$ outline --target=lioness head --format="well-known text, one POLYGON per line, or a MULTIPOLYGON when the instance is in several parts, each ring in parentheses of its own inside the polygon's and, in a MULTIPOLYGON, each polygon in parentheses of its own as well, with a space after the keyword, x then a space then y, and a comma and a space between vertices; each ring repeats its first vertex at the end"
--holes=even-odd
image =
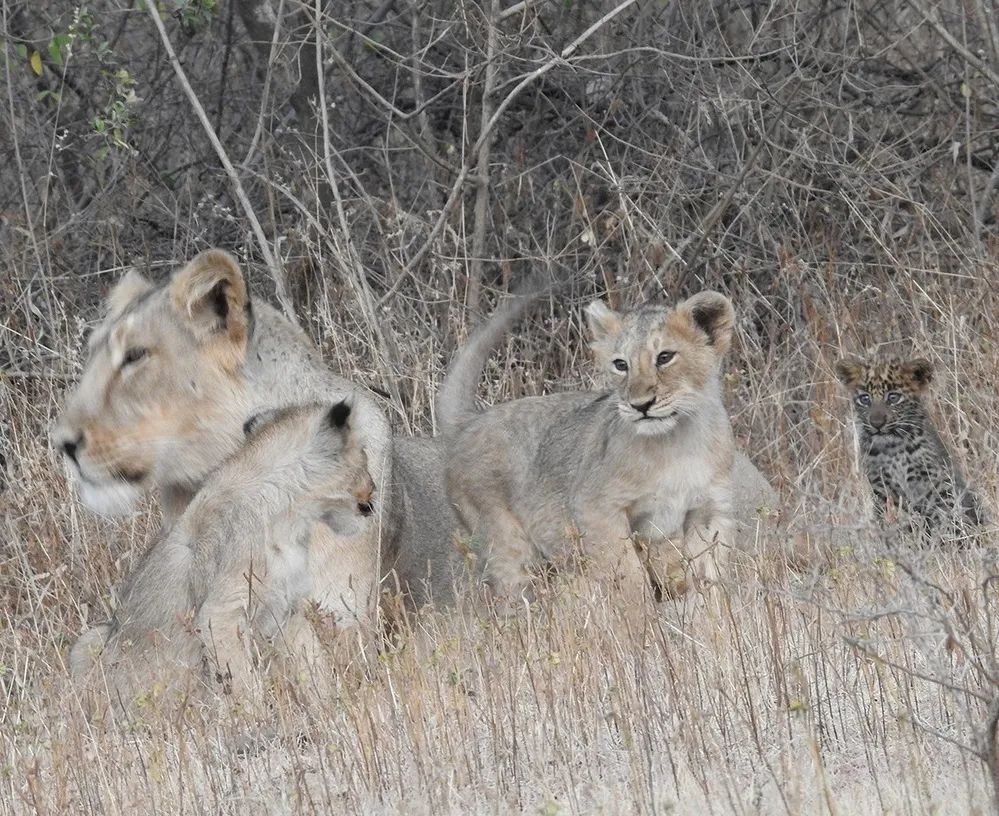
POLYGON ((108 514, 128 513, 145 490, 155 486, 195 486, 241 442, 240 427, 245 416, 241 371, 252 326, 252 313, 244 278, 234 259, 224 251, 204 251, 175 273, 165 285, 156 286, 134 271, 127 274, 109 294, 105 319, 89 336, 89 356, 79 383, 70 394, 53 434, 53 442, 65 459, 73 481, 83 501, 95 511, 108 514))
POLYGON ((641 434, 661 434, 672 430, 682 417, 696 414, 705 399, 714 398, 719 363, 729 347, 734 326, 734 310, 730 301, 719 293, 705 290, 672 308, 648 305, 623 313, 614 312, 601 301, 592 302, 586 310, 593 339, 592 345, 600 365, 606 366, 615 380, 619 412, 641 434))
POLYGON ((247 437, 246 447, 226 467, 236 467, 243 478, 252 477, 257 486, 265 480, 260 471, 291 497, 296 517, 323 522, 340 536, 351 537, 357 535, 373 513, 374 483, 368 470, 366 454, 350 423, 351 407, 348 402, 340 402, 331 406, 319 403, 269 410, 251 417, 243 426, 247 437))

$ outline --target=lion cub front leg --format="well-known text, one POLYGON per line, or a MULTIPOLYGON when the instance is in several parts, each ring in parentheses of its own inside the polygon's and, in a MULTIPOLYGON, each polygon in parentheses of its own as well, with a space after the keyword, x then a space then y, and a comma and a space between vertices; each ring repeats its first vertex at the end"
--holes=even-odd
POLYGON ((656 593, 657 600, 687 598, 706 591, 712 594, 726 571, 734 527, 730 519, 727 489, 721 487, 705 496, 695 507, 679 508, 666 502, 656 512, 636 518, 636 546, 656 593))
POLYGON ((730 551, 733 545, 734 524, 731 518, 727 490, 721 489, 709 496, 705 504, 689 511, 684 523, 684 548, 688 573, 692 578, 694 585, 715 612, 721 612, 721 583, 727 572, 730 551))
POLYGON ((255 603, 253 599, 252 581, 248 582, 249 577, 239 574, 220 577, 214 582, 196 617, 196 627, 202 642, 209 678, 221 683, 226 690, 238 694, 244 694, 252 688, 252 675, 256 651, 251 624, 255 603))
POLYGON ((581 538, 581 549, 586 568, 592 577, 605 586, 607 581, 625 598, 638 599, 645 597, 649 583, 641 561, 636 552, 628 519, 624 512, 597 512, 596 504, 585 507, 578 507, 575 516, 581 538))

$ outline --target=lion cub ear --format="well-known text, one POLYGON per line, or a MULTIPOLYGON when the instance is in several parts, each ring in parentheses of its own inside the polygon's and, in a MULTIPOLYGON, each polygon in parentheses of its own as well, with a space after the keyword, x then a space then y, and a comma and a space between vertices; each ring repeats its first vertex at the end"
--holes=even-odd
POLYGON ((175 274, 170 283, 170 296, 173 307, 190 326, 199 338, 206 341, 222 341, 237 365, 242 362, 250 326, 250 306, 248 292, 243 275, 236 261, 229 253, 219 250, 208 250, 199 254, 175 274))
POLYGON ((588 324, 593 340, 597 343, 617 335, 621 331, 622 325, 621 315, 607 306, 603 301, 595 300, 589 304, 585 309, 588 324))
POLYGON ((115 285, 109 293, 106 300, 107 314, 112 317, 120 315, 133 303, 139 298, 154 288, 154 284, 133 268, 128 271, 115 285))
POLYGON ((849 356, 845 356, 837 361, 834 366, 837 377, 846 387, 853 387, 859 383, 862 379, 864 366, 862 361, 855 357, 849 356))
POLYGON ((333 405, 326 416, 330 427, 339 430, 347 430, 349 427, 349 420, 351 412, 351 406, 345 399, 333 405))
POLYGON ((685 300, 678 308, 678 311, 686 312, 696 327, 707 335, 709 344, 716 349, 718 356, 724 355, 730 347, 735 324, 735 312, 732 303, 726 296, 714 291, 703 291, 685 300))
POLYGON ((928 387, 932 380, 933 376, 933 367, 931 362, 923 358, 916 358, 903 364, 902 369, 903 373, 911 382, 917 391, 921 391, 928 387))

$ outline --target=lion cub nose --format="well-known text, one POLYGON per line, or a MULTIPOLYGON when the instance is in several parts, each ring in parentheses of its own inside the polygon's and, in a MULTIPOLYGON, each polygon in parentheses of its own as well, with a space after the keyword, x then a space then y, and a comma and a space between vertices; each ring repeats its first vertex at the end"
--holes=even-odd
POLYGON ((646 415, 648 411, 653 405, 655 402, 655 397, 645 402, 640 403, 636 403, 632 402, 631 407, 642 414, 646 415))

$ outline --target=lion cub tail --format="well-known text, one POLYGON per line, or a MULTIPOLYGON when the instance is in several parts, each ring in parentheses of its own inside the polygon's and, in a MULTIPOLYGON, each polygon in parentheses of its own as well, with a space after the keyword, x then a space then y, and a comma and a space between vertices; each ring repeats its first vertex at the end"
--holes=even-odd
POLYGON ((476 413, 475 398, 478 384, 489 356, 499 344, 510 328, 536 299, 550 290, 547 278, 538 273, 531 276, 520 285, 504 300, 487 320, 473 332, 452 361, 436 396, 435 404, 438 427, 442 435, 451 435, 466 421, 476 413))

